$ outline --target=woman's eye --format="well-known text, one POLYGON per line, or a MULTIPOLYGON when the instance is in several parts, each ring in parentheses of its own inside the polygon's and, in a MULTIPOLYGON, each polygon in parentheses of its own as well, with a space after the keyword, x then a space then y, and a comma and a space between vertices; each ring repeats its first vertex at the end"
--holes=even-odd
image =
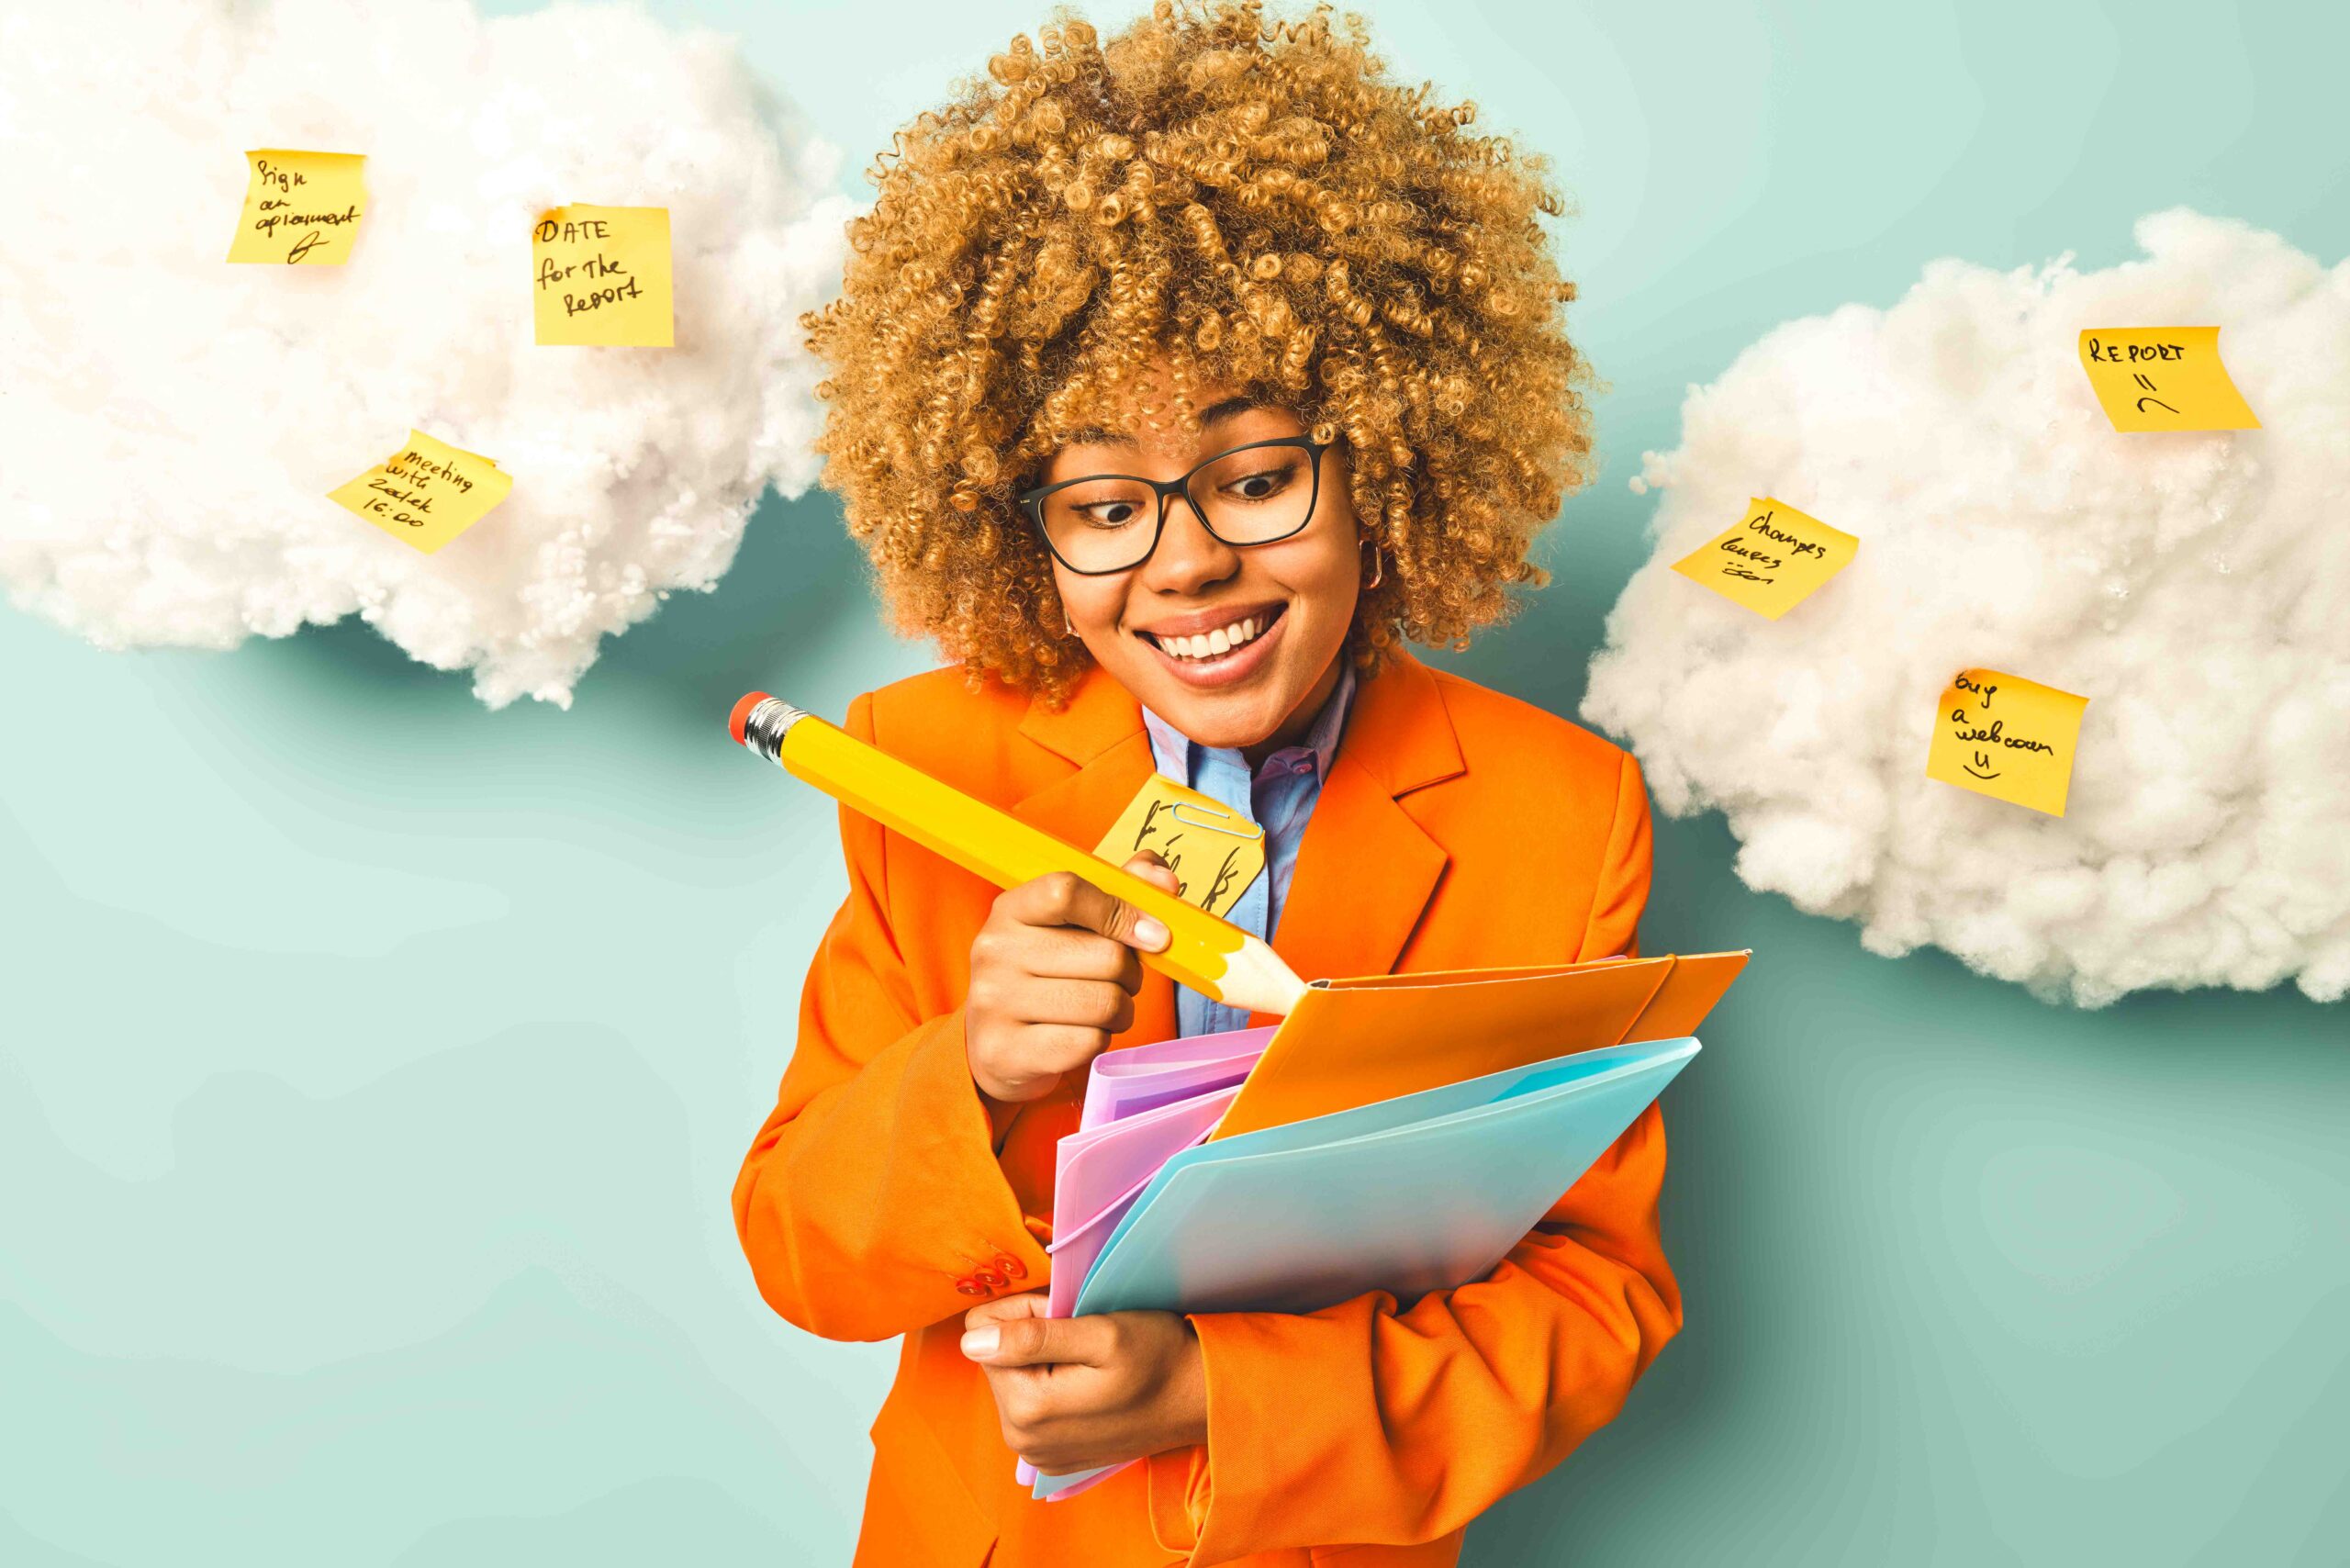
POLYGON ((1286 487, 1291 476, 1285 468, 1258 472, 1226 483, 1224 487, 1226 493, 1241 500, 1259 501, 1271 498, 1286 487))
POLYGON ((1096 503, 1081 508, 1080 512, 1091 524, 1097 527, 1111 528, 1123 526, 1137 516, 1138 509, 1129 502, 1122 500, 1096 503))

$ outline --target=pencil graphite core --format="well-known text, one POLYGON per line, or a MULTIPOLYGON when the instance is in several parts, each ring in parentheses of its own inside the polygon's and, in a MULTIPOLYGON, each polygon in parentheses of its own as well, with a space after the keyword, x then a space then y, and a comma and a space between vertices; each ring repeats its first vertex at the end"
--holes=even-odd
POLYGON ((735 705, 729 730, 737 741, 834 798, 1007 890, 1056 870, 1070 872, 1162 923, 1171 934, 1169 947, 1139 954, 1144 962, 1212 999, 1255 1012, 1287 1016, 1305 985, 1267 943, 1125 871, 948 786, 821 719, 804 713, 764 693, 753 692, 735 705))

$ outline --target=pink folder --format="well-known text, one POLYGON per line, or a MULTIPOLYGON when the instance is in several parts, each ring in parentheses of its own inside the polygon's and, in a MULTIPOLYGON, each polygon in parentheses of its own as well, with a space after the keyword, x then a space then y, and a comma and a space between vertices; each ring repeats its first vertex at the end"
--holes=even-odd
MULTIPOLYGON (((1127 1209, 1169 1158, 1203 1141, 1239 1091, 1237 1076, 1218 1091, 1146 1110, 1101 1126, 1088 1126, 1061 1139, 1058 1148, 1055 1201, 1055 1240, 1046 1249, 1053 1261, 1047 1297, 1047 1316, 1068 1317, 1089 1270, 1127 1209)), ((1033 1486, 1039 1473, 1023 1459, 1016 1466, 1018 1483, 1033 1486)), ((1113 1472, 1106 1471, 1057 1495, 1076 1495, 1113 1472)))
POLYGON ((1047 1316, 1067 1316, 1091 1264, 1129 1204, 1171 1156, 1202 1141, 1238 1092, 1237 1081, 1223 1089, 1136 1114, 1128 1118, 1067 1136, 1058 1144, 1054 1209, 1054 1239, 1047 1250, 1053 1260, 1047 1316))
POLYGON ((1090 1130, 1215 1089, 1241 1082, 1276 1031, 1270 1026, 1147 1044, 1102 1053, 1092 1063, 1080 1126, 1090 1130))

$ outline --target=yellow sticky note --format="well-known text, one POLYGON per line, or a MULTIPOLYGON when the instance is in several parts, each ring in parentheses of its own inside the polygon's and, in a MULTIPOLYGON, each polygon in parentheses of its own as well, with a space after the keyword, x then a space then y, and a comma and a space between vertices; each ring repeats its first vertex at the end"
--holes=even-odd
POLYGON ((1219 917, 1230 911, 1261 871, 1266 858, 1263 829, 1215 799, 1153 773, 1093 851, 1100 857, 1118 866, 1141 850, 1155 850, 1177 873, 1179 897, 1219 917))
POLYGON ((367 521, 430 555, 458 536, 507 498, 513 482, 491 459, 454 447, 413 430, 400 452, 333 491, 330 498, 367 521))
POLYGON ((1671 569, 1774 622, 1816 591, 1852 562, 1860 540, 1772 498, 1752 498, 1744 520, 1673 566, 1671 569))
POLYGON ((366 205, 363 155, 281 149, 249 150, 250 179, 244 206, 227 259, 230 263, 266 263, 336 266, 348 261, 366 205))
POLYGON ((2079 353, 2090 383, 2116 431, 2256 430, 2260 423, 2230 378, 2218 351, 2219 327, 2087 329, 2080 333, 2079 353))
POLYGON ((534 227, 532 251, 535 340, 543 345, 674 346, 670 217, 666 207, 621 207, 574 204, 544 213, 534 227))
POLYGON ((1941 696, 1927 767, 1928 777, 2059 817, 2065 813, 2077 737, 2088 699, 1995 670, 1970 669, 1961 672, 1941 696))

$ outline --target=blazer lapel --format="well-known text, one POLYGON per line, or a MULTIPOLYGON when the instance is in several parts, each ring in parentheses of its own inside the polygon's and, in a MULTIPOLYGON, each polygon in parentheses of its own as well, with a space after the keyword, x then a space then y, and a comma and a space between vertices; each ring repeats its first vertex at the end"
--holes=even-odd
POLYGON ((1446 851, 1396 802, 1399 795, 1466 771, 1435 677, 1427 667, 1398 649, 1377 676, 1360 685, 1328 778, 1310 818, 1272 945, 1303 979, 1387 974, 1420 919, 1449 861, 1446 851))
POLYGON ((1084 848, 1095 845, 1155 767, 1138 701, 1098 666, 1091 669, 1058 711, 1048 707, 1041 698, 1032 699, 1018 728, 1021 735, 1063 760, 1073 769, 1035 790, 1013 806, 1014 815, 1084 848))

